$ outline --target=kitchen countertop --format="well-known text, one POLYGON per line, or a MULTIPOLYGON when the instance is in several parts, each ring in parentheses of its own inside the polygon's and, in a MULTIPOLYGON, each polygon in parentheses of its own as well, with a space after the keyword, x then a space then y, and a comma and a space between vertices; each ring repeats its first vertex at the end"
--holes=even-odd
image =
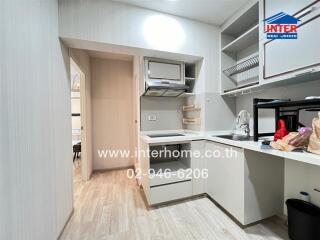
POLYGON ((286 152, 269 148, 261 148, 261 141, 257 142, 251 141, 238 141, 221 138, 215 136, 217 135, 230 134, 230 131, 199 132, 195 131, 185 130, 172 130, 168 131, 144 131, 140 133, 140 138, 145 142, 151 145, 158 144, 172 143, 187 142, 187 141, 204 140, 211 141, 228 145, 241 148, 248 150, 255 151, 276 156, 301 162, 315 165, 320 166, 320 156, 318 155, 306 152, 286 152), (177 133, 184 134, 184 136, 164 137, 153 138, 146 136, 149 134, 166 134, 169 133, 177 133))
POLYGON ((199 140, 203 140, 206 138, 206 134, 202 132, 187 130, 173 130, 165 131, 159 130, 161 131, 144 131, 140 133, 140 136, 143 141, 151 145, 153 144, 157 144, 162 143, 162 144, 176 142, 181 142, 199 140), (172 133, 184 134, 184 136, 163 137, 159 137, 153 138, 146 135, 159 134, 169 134, 172 133))

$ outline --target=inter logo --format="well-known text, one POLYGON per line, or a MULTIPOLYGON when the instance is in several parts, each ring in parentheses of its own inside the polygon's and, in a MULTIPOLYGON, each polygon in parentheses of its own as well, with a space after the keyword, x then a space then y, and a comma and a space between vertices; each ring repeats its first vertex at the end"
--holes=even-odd
POLYGON ((283 12, 281 12, 268 18, 263 21, 267 24, 265 24, 265 31, 267 34, 267 39, 296 39, 298 38, 297 29, 298 23, 300 20, 283 12))

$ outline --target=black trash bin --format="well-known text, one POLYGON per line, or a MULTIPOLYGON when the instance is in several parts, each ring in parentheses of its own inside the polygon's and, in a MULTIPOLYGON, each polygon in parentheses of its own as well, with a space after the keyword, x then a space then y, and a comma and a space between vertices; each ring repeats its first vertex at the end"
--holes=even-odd
POLYGON ((308 202, 302 200, 296 199, 288 199, 286 202, 288 213, 288 228, 289 236, 291 240, 320 240, 320 208, 308 202))

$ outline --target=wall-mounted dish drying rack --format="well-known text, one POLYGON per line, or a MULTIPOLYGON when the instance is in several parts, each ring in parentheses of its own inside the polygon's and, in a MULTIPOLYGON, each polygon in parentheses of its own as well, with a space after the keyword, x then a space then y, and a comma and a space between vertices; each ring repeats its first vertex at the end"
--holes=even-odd
POLYGON ((241 89, 254 86, 259 84, 258 72, 259 60, 259 56, 255 56, 224 70, 223 71, 224 74, 233 82, 234 86, 235 87, 224 90, 224 93, 230 92, 241 89))
POLYGON ((234 77, 238 74, 249 70, 258 66, 259 66, 259 56, 255 56, 240 63, 236 65, 231 67, 224 70, 223 71, 224 74, 236 83, 237 83, 237 79, 234 77))

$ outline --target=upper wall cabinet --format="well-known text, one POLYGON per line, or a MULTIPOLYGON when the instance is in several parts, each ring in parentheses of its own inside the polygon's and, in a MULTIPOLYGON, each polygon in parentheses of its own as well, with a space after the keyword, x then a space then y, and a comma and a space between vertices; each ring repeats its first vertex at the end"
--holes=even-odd
POLYGON ((319 79, 320 75, 320 49, 319 45, 320 41, 320 1, 308 0, 292 0, 288 1, 270 0, 263 0, 259 6, 263 8, 260 11, 260 35, 261 33, 259 46, 260 52, 260 62, 262 62, 260 69, 260 84, 266 84, 272 82, 286 80, 299 81, 319 79), (298 19, 299 19, 297 29, 298 39, 285 40, 281 39, 270 40, 266 39, 265 26, 263 20, 280 12, 284 12, 298 19))
POLYGON ((222 27, 221 36, 221 93, 223 95, 228 95, 237 91, 259 84, 259 27, 259 5, 257 1, 254 1, 247 6, 246 6, 233 18, 224 26, 222 27))

